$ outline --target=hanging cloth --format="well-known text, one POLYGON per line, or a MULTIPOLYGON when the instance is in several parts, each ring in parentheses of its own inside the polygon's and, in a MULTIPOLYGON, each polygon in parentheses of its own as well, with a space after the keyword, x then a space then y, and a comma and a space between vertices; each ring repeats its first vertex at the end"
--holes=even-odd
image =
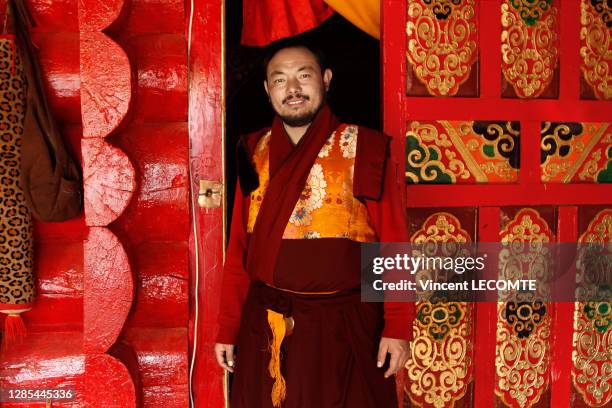
POLYGON ((0 38, 0 186, 1 190, 0 201, 0 312, 7 314, 2 339, 2 349, 7 349, 11 343, 18 340, 25 335, 25 327, 20 317, 20 313, 30 310, 34 297, 32 219, 26 200, 21 181, 21 162, 26 106, 27 84, 24 74, 23 62, 16 47, 15 37, 7 32, 7 24, 5 18, 4 31, 0 38))
POLYGON ((83 192, 81 172, 76 162, 68 153, 58 126, 47 100, 41 72, 30 36, 29 31, 34 25, 24 1, 8 0, 10 18, 16 47, 23 65, 23 77, 27 83, 26 107, 21 158, 21 181, 28 207, 35 219, 46 221, 64 221, 77 216, 81 213, 83 201, 83 192))
POLYGON ((252 46, 265 46, 277 40, 297 35, 316 27, 332 15, 334 11, 322 0, 243 0, 243 13, 242 44, 252 46))
POLYGON ((243 13, 242 44, 252 46, 265 46, 279 39, 295 36, 318 26, 335 12, 341 15, 358 28, 375 38, 380 39, 380 0, 243 0, 243 13))
POLYGON ((380 39, 380 0, 324 0, 331 8, 357 27, 368 34, 377 39, 380 39))

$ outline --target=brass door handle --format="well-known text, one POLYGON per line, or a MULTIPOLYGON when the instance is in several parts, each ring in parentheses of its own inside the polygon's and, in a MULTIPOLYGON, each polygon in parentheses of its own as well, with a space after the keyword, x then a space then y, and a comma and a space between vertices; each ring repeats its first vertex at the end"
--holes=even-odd
POLYGON ((204 180, 200 180, 200 187, 198 195, 198 205, 203 208, 209 209, 214 208, 218 208, 221 206, 221 202, 223 195, 223 183, 218 181, 204 180))

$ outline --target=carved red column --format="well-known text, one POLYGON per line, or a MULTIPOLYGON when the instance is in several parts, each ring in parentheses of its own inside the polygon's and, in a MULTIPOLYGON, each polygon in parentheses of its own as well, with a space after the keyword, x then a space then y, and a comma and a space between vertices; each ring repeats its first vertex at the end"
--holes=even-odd
POLYGON ((82 151, 85 201, 85 220, 89 230, 84 249, 83 347, 85 354, 85 375, 84 394, 86 403, 91 406, 135 407, 136 397, 133 381, 127 369, 120 361, 106 353, 115 342, 124 325, 133 300, 133 287, 132 274, 127 255, 121 242, 107 226, 123 214, 136 188, 134 168, 126 154, 120 149, 111 145, 105 138, 115 131, 127 114, 132 94, 130 61, 121 47, 103 32, 119 15, 124 4, 124 0, 83 0, 78 3, 80 42, 81 105, 83 125, 82 151))

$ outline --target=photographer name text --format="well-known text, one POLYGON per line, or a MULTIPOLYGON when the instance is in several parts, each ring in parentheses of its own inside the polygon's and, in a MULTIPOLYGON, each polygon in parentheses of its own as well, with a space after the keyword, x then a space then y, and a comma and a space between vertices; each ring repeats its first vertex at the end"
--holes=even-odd
POLYGON ((439 282, 431 280, 424 280, 416 282, 408 280, 401 280, 393 282, 385 282, 381 278, 372 282, 374 290, 379 291, 417 291, 415 290, 425 291, 493 291, 497 290, 502 291, 509 291, 513 290, 524 291, 536 291, 536 280, 468 280, 461 282, 439 282))

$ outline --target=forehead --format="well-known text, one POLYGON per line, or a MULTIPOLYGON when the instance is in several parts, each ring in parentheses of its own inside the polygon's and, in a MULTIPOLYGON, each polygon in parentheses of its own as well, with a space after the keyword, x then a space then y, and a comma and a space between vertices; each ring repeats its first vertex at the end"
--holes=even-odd
POLYGON ((319 65, 316 56, 308 49, 301 47, 284 48, 276 53, 269 62, 267 68, 267 74, 277 70, 298 69, 304 66, 311 66, 316 69, 319 65))

